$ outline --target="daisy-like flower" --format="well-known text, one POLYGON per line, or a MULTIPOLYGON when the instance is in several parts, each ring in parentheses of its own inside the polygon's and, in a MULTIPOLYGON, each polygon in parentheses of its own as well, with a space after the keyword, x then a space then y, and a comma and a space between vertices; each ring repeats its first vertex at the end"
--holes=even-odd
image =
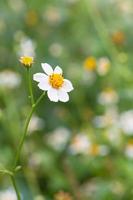
POLYGON ((46 63, 42 63, 42 68, 46 74, 42 73, 38 73, 34 74, 33 79, 34 80, 38 82, 39 82, 38 85, 39 88, 44 91, 47 91, 47 94, 50 100, 54 102, 62 101, 63 102, 67 102, 69 99, 68 91, 69 92, 73 90, 73 86, 71 82, 69 80, 65 79, 64 78, 62 74, 63 74, 62 69, 58 66, 57 65, 53 71, 52 67, 48 64, 46 63))
POLYGON ((89 70, 90 71, 94 71, 96 68, 96 59, 95 58, 91 56, 92 57, 87 57, 84 62, 84 65, 85 69, 89 70))
POLYGON ((19 58, 21 59, 19 60, 24 66, 28 68, 31 67, 34 61, 33 57, 28 56, 24 56, 19 58))

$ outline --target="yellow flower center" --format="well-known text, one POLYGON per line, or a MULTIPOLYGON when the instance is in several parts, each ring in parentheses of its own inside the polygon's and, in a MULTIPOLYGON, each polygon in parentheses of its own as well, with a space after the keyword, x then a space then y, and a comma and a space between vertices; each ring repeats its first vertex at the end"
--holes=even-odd
POLYGON ((53 74, 49 76, 49 82, 52 87, 58 89, 63 85, 64 81, 64 79, 62 75, 60 74, 53 74))
POLYGON ((93 144, 90 149, 90 154, 96 156, 94 155, 98 155, 100 150, 99 145, 97 144, 93 144))
POLYGON ((84 65, 84 66, 87 70, 91 70, 91 71, 95 70, 96 66, 96 59, 93 57, 89 57, 85 60, 84 65))
POLYGON ((33 63, 33 57, 23 56, 25 57, 21 57, 20 59, 20 62, 27 67, 27 66, 30 67, 31 67, 31 66, 33 63))

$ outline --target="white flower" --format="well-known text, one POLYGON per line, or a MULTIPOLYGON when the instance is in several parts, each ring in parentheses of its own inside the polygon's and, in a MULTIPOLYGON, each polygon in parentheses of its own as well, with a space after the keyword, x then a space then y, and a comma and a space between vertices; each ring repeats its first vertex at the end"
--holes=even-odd
POLYGON ((129 135, 133 135, 133 110, 128 110, 130 111, 126 111, 121 114, 120 117, 119 125, 121 129, 125 132, 125 134, 129 135))
POLYGON ((63 150, 65 146, 69 139, 70 135, 70 134, 69 130, 64 127, 60 127, 56 129, 55 129, 52 134, 48 134, 48 143, 56 150, 63 150))
POLYGON ((40 130, 44 127, 45 123, 42 118, 39 117, 35 115, 33 115, 31 119, 28 127, 28 131, 31 133, 35 131, 36 131, 40 130))
POLYGON ((129 158, 133 159, 133 144, 132 143, 130 144, 131 143, 127 144, 125 151, 125 155, 129 158))
POLYGON ((36 43, 30 38, 26 37, 23 37, 20 39, 20 43, 16 50, 17 50, 17 54, 20 56, 24 56, 27 55, 25 56, 35 57, 35 55, 36 43))
POLYGON ((76 135, 73 139, 70 145, 70 153, 75 154, 87 154, 89 150, 91 143, 89 139, 85 134, 81 133, 80 133, 76 135))
POLYGON ((0 191, 0 199, 3 200, 17 200, 15 192, 11 189, 10 188, 4 191, 0 191))
POLYGON ((5 71, 1 71, 0 74, 0 88, 5 88, 5 87, 9 89, 13 89, 19 86, 21 82, 21 78, 20 78, 19 74, 18 74, 13 71, 7 70, 3 70, 5 71))
POLYGON ((63 102, 67 102, 69 99, 68 91, 69 92, 73 90, 73 86, 71 82, 63 77, 62 73, 62 69, 58 66, 57 65, 53 71, 52 67, 48 64, 46 63, 42 63, 42 68, 46 74, 42 73, 38 73, 34 74, 33 79, 34 80, 38 82, 38 87, 42 90, 47 91, 47 94, 50 100, 54 102, 62 101, 63 102))
POLYGON ((104 57, 103 57, 99 59, 98 62, 97 71, 99 75, 103 76, 107 74, 110 68, 110 62, 108 58, 104 57))
POLYGON ((109 105, 117 103, 119 99, 119 97, 116 91, 112 88, 105 88, 105 90, 104 90, 99 94, 98 98, 98 102, 102 105, 109 105))

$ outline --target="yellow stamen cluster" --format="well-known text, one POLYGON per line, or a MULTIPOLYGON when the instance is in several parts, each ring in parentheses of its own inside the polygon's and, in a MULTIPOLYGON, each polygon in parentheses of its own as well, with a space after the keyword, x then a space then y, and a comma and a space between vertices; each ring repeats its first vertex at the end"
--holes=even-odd
POLYGON ((89 57, 84 61, 84 65, 85 69, 92 71, 95 70, 96 66, 96 59, 93 57, 89 57))
POLYGON ((95 156, 99 154, 100 149, 98 144, 92 144, 90 148, 90 154, 95 156))
POLYGON ((24 56, 20 58, 20 62, 26 67, 31 67, 33 63, 34 59, 33 61, 33 57, 25 56, 24 56))
POLYGON ((60 74, 53 74, 49 76, 49 82, 52 87, 56 89, 58 89, 63 85, 64 81, 64 79, 62 75, 60 74))

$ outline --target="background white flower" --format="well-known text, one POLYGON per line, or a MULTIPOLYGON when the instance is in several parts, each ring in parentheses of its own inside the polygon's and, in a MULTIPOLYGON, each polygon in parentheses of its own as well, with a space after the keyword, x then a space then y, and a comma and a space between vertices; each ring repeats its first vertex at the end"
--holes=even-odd
POLYGON ((63 150, 68 141, 70 137, 70 133, 71 134, 69 130, 67 128, 63 127, 59 127, 55 129, 52 133, 48 133, 47 138, 48 144, 54 148, 56 150, 63 150))
POLYGON ((127 111, 126 111, 122 113, 121 112, 119 123, 119 127, 123 130, 125 134, 129 135, 133 135, 133 110, 129 110, 127 111))
POLYGON ((0 200, 17 200, 17 198, 15 192, 11 189, 10 188, 4 191, 0 191, 0 200))
POLYGON ((58 66, 57 65, 53 71, 52 67, 48 64, 46 63, 42 63, 42 67, 44 71, 47 74, 42 73, 38 73, 34 74, 33 79, 34 80, 38 82, 38 87, 42 90, 47 91, 48 96, 51 101, 56 102, 60 101, 65 102, 67 102, 69 99, 68 91, 69 92, 73 90, 73 86, 71 82, 63 77, 62 73, 63 73, 61 68, 58 66))
POLYGON ((13 71, 9 70, 4 70, 0 72, 0 88, 1 88, 5 89, 3 88, 13 89, 19 86, 21 82, 21 78, 19 74, 13 71))

